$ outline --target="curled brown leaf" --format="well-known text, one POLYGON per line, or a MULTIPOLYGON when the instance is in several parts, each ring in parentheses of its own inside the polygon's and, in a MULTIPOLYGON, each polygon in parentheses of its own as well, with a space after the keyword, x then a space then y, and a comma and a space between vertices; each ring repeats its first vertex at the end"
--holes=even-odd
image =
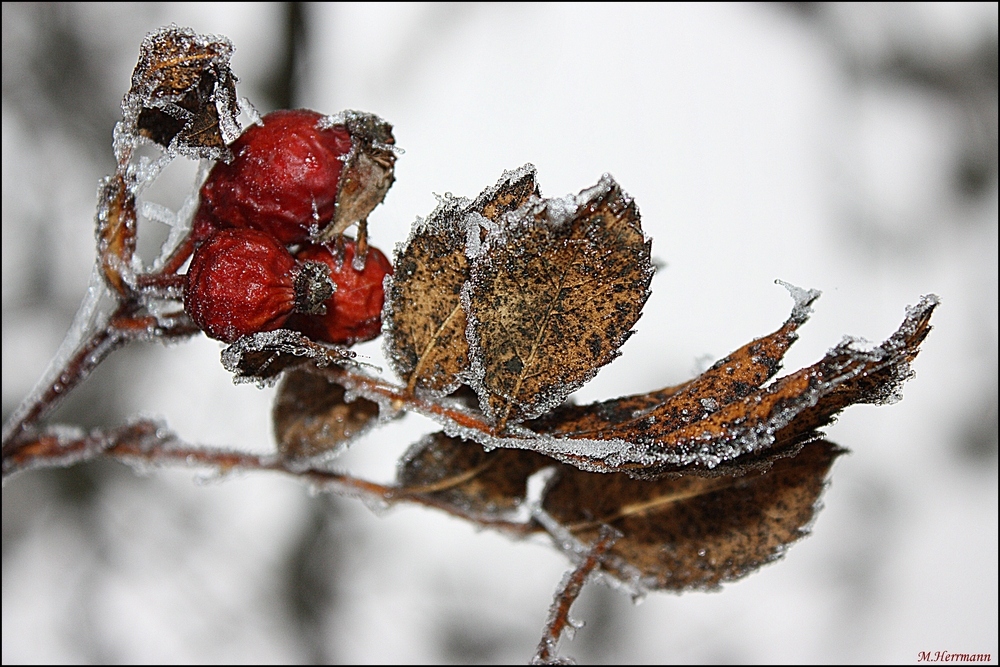
MULTIPOLYGON (((793 316, 780 330, 735 352, 707 372, 707 381, 698 378, 678 388, 625 399, 563 409, 544 419, 536 424, 540 434, 551 439, 544 445, 533 443, 526 446, 584 469, 601 472, 624 471, 637 478, 652 478, 681 471, 709 474, 720 465, 769 448, 783 449, 817 437, 816 430, 830 423, 840 411, 854 403, 882 403, 898 398, 902 383, 913 375, 910 366, 930 328, 929 319, 939 300, 930 295, 911 308, 898 331, 881 345, 867 350, 848 339, 829 352, 819 363, 777 379, 763 388, 752 387, 749 377, 762 381, 777 369, 777 361, 792 339, 797 317, 793 316), (661 404, 650 407, 646 399, 663 399, 661 404), (730 377, 743 377, 736 385, 726 382, 730 377), (617 449, 608 450, 607 443, 620 443, 617 449), (576 439, 581 447, 571 447, 576 439), (605 442, 602 450, 593 449, 605 442)), ((518 446, 513 439, 498 444, 518 446)))
POLYGON ((807 319, 810 305, 819 297, 818 292, 810 292, 780 329, 767 336, 754 340, 716 363, 700 376, 682 385, 644 394, 620 398, 582 406, 566 404, 530 423, 532 429, 546 434, 583 438, 617 438, 626 430, 630 431, 630 442, 649 443, 679 428, 702 419, 723 407, 756 391, 780 369, 783 356, 798 337, 797 330, 807 319))

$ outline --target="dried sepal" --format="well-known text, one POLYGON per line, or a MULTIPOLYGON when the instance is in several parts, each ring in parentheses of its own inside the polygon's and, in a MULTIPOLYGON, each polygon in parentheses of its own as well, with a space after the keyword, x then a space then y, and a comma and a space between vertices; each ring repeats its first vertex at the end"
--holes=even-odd
POLYGON ((236 78, 229 65, 234 48, 231 42, 223 37, 197 35, 193 30, 172 25, 147 34, 141 45, 139 59, 132 75, 132 84, 123 104, 126 113, 125 122, 133 125, 139 134, 166 148, 176 148, 181 154, 208 159, 229 159, 227 145, 239 135, 238 117, 239 107, 235 89, 236 78))
POLYGON ((394 181, 394 166, 396 158, 392 125, 375 114, 349 110, 323 120, 323 125, 327 127, 343 125, 351 136, 352 146, 341 173, 333 216, 329 224, 320 231, 316 241, 322 243, 331 241, 355 223, 359 224, 359 242, 363 242, 366 238, 364 223, 373 209, 381 203, 394 181))
POLYGON ((288 372, 279 386, 272 413, 275 438, 281 455, 286 458, 299 459, 321 456, 332 457, 350 442, 368 430, 379 417, 378 403, 360 397, 348 402, 344 387, 319 374, 300 369, 288 372))
POLYGON ((460 299, 462 289, 469 276, 468 242, 477 244, 485 230, 481 224, 499 220, 503 215, 521 206, 538 193, 534 167, 527 165, 518 170, 506 172, 495 186, 487 189, 474 200, 445 196, 427 220, 418 222, 405 245, 397 252, 394 275, 388 285, 384 321, 386 355, 398 375, 405 381, 409 392, 424 389, 441 394, 451 393, 460 385, 462 377, 469 369, 466 317, 460 299))
POLYGON ((648 296, 651 277, 650 244, 642 232, 636 205, 608 175, 594 187, 566 199, 530 202, 504 218, 505 223, 489 231, 475 259, 461 298, 469 319, 468 331, 472 369, 471 385, 479 394, 482 410, 500 432, 508 425, 546 413, 618 355, 648 296))
POLYGON ((844 450, 822 439, 805 445, 795 456, 773 460, 769 469, 736 476, 705 477, 692 475, 649 481, 631 479, 627 475, 589 473, 563 465, 547 489, 541 504, 545 511, 584 544, 596 540, 602 525, 610 525, 622 533, 601 564, 605 571, 624 582, 650 590, 711 589, 724 582, 735 580, 780 557, 789 545, 806 535, 816 512, 829 467, 844 450))
POLYGON ((340 346, 318 343, 298 332, 285 329, 279 329, 243 336, 222 351, 221 360, 224 367, 234 375, 234 383, 255 383, 262 386, 274 384, 282 372, 299 366, 308 365, 320 367, 336 364, 356 365, 354 352, 340 346))
POLYGON ((135 278, 132 262, 136 248, 136 228, 137 220, 134 192, 126 185, 126 180, 120 173, 103 179, 99 186, 96 219, 97 248, 102 276, 108 285, 121 296, 125 296, 134 288, 135 278))

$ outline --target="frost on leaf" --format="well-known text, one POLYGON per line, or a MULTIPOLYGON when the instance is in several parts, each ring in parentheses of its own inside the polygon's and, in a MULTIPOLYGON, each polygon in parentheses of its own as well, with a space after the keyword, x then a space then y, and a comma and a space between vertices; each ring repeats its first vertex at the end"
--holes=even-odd
POLYGON ((368 430, 375 422, 379 413, 378 403, 359 397, 350 402, 346 400, 344 387, 320 375, 304 370, 294 370, 286 374, 279 387, 273 410, 274 432, 279 451, 285 458, 309 458, 324 455, 332 457, 351 441, 368 430))
POLYGON ((298 332, 282 329, 256 333, 242 337, 224 349, 221 356, 222 365, 234 375, 234 383, 256 383, 261 386, 273 384, 282 372, 301 365, 324 366, 332 364, 354 364, 355 353, 344 348, 315 342, 298 332))
POLYGON ((410 237, 395 258, 395 270, 387 289, 384 322, 386 356, 411 393, 418 388, 446 394, 455 390, 460 384, 460 377, 469 368, 465 313, 460 302, 461 291, 469 275, 469 258, 465 248, 470 240, 476 245, 485 231, 481 225, 497 222, 504 214, 518 208, 538 193, 534 168, 528 165, 518 170, 504 173, 497 185, 487 189, 474 200, 445 196, 427 219, 416 224, 410 237))
POLYGON ((642 232, 635 204, 608 175, 599 184, 575 197, 531 202, 504 217, 504 224, 487 234, 480 257, 474 263, 462 297, 469 316, 468 333, 473 380, 484 413, 500 432, 508 425, 545 413, 594 376, 599 368, 614 359, 638 318, 648 295, 651 276, 650 245, 642 232))
POLYGON ((213 159, 228 158, 227 144, 235 139, 239 132, 237 121, 240 109, 235 89, 236 78, 231 71, 229 63, 234 48, 227 38, 198 35, 191 30, 173 25, 148 34, 142 43, 139 59, 132 75, 132 84, 124 104, 128 122, 130 113, 138 113, 134 121, 139 134, 164 147, 175 147, 184 155, 213 159))
POLYGON ((408 493, 429 494, 444 503, 481 516, 501 516, 515 510, 523 503, 526 496, 528 477, 546 466, 559 465, 555 460, 528 450, 503 449, 486 452, 480 445, 438 432, 429 435, 414 445, 401 460, 396 481, 408 493))
POLYGON ((628 444, 617 456, 590 457, 582 447, 576 455, 563 455, 558 458, 595 472, 627 472, 634 477, 653 478, 669 473, 688 472, 710 475, 723 463, 740 461, 739 457, 769 449, 785 449, 819 437, 816 430, 830 423, 839 412, 853 403, 884 403, 897 397, 902 383, 912 375, 910 364, 930 329, 929 321, 938 299, 927 296, 909 311, 900 329, 883 344, 871 350, 860 350, 850 340, 836 346, 819 363, 780 378, 762 389, 760 385, 777 371, 781 357, 795 338, 794 332, 803 319, 799 307, 783 328, 736 351, 696 379, 676 388, 594 404, 560 408, 530 425, 536 432, 554 437, 554 444, 565 446, 568 441, 616 441, 628 444))

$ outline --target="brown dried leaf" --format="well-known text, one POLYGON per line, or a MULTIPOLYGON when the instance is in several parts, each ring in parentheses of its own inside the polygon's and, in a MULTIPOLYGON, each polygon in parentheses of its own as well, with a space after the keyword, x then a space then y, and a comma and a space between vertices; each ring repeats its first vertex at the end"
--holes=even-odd
POLYGON ((469 368, 465 313, 460 302, 460 294, 469 274, 469 262, 465 248, 470 233, 480 236, 481 217, 490 222, 496 222, 506 213, 521 206, 537 193, 534 168, 527 165, 518 170, 505 173, 495 186, 484 191, 474 201, 446 196, 428 219, 417 225, 403 249, 397 255, 394 274, 386 294, 385 346, 394 370, 405 382, 410 393, 418 387, 447 395, 460 385, 460 376, 469 368))
POLYGON ((654 425, 657 434, 663 434, 704 418, 719 409, 754 392, 780 369, 783 356, 798 337, 797 330, 808 318, 810 307, 820 293, 813 291, 805 294, 783 326, 772 334, 755 340, 722 359, 698 377, 684 384, 644 394, 614 399, 584 406, 564 405, 532 422, 529 426, 537 432, 568 437, 605 439, 619 437, 623 429, 635 431, 632 442, 649 443, 655 441, 655 436, 644 430, 647 425, 654 425))
POLYGON ((229 62, 234 48, 227 38, 199 35, 190 29, 170 26, 151 33, 143 40, 138 61, 132 76, 132 86, 126 98, 126 106, 140 109, 134 121, 140 134, 165 147, 174 146, 183 154, 213 159, 228 158, 227 144, 236 138, 239 128, 236 121, 239 111, 235 88, 236 77, 230 70, 229 62))
POLYGON ((354 352, 338 346, 328 345, 313 341, 299 332, 282 329, 246 335, 224 349, 221 356, 223 366, 234 375, 234 382, 239 383, 253 382, 261 386, 272 385, 282 372, 298 366, 309 365, 321 367, 333 364, 349 364, 356 365, 354 352))
MULTIPOLYGON (((541 442, 525 437, 524 446, 594 472, 627 472, 633 477, 649 479, 676 472, 710 474, 719 465, 770 448, 783 449, 817 437, 816 430, 831 422, 841 410, 854 403, 883 403, 898 399, 902 383, 913 375, 909 365, 930 329, 929 320, 938 300, 930 295, 911 308, 899 330, 880 346, 865 351, 849 339, 837 346, 821 361, 739 398, 741 384, 728 387, 719 380, 719 372, 741 374, 730 361, 743 358, 743 372, 758 366, 747 353, 763 343, 769 351, 763 367, 767 368, 787 346, 796 321, 795 314, 781 330, 740 350, 708 372, 709 382, 702 383, 700 378, 678 388, 652 394, 653 399, 666 395, 661 405, 630 414, 631 404, 642 404, 643 397, 629 397, 619 406, 615 401, 561 409, 567 423, 560 423, 559 414, 535 423, 544 437, 541 442), (682 409, 690 409, 692 399, 704 398, 717 404, 717 409, 697 412, 695 420, 685 421, 682 409), (593 443, 621 443, 613 455, 589 453, 593 443), (673 401, 687 407, 675 411, 673 401)), ((517 446, 513 439, 498 444, 517 446)))
POLYGON ((822 439, 805 445, 795 457, 775 459, 769 470, 740 476, 716 477, 687 476, 650 481, 634 480, 624 475, 589 473, 564 465, 547 490, 542 505, 549 515, 585 544, 596 540, 602 525, 608 524, 623 533, 602 563, 602 568, 614 577, 642 588, 676 590, 713 588, 726 581, 738 579, 781 556, 790 544, 807 535, 830 465, 844 450, 822 439))
POLYGON ((517 509, 525 500, 527 479, 545 466, 562 465, 550 458, 527 450, 499 449, 487 452, 477 443, 447 436, 442 431, 427 436, 412 447, 400 462, 396 481, 408 493, 430 495, 442 502, 474 515, 493 516, 505 514, 517 509))
POLYGON ((378 417, 380 407, 375 402, 359 397, 350 402, 345 401, 345 388, 320 375, 303 370, 294 370, 286 374, 279 387, 273 410, 274 433, 281 455, 290 458, 307 458, 336 451, 369 429, 378 417))
POLYGON ((532 202, 505 218, 507 224, 489 233, 475 259, 462 298, 469 315, 468 335, 474 380, 470 383, 479 395, 482 409, 500 432, 509 424, 538 416, 559 404, 567 395, 594 376, 599 368, 614 359, 641 313, 653 271, 649 259, 650 246, 641 229, 635 204, 608 175, 599 184, 570 199, 532 202))
POLYGON ((542 494, 541 507, 559 526, 584 544, 595 541, 602 526, 610 525, 622 534, 602 566, 613 576, 637 588, 679 590, 711 587, 743 576, 779 557, 790 544, 805 535, 814 515, 826 475, 833 460, 845 451, 823 440, 743 457, 740 466, 718 466, 715 476, 676 475, 653 481, 637 480, 621 474, 589 473, 528 450, 498 449, 486 453, 478 444, 436 433, 415 444, 401 463, 397 479, 404 493, 429 496, 458 515, 480 520, 502 518, 525 503, 528 477, 544 468, 555 467, 556 473, 542 494))

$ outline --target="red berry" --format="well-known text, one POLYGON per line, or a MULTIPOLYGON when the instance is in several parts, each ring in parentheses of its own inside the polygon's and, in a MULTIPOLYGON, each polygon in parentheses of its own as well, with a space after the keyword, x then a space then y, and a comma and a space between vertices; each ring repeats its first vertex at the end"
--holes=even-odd
POLYGON ((285 244, 300 243, 308 238, 310 226, 321 226, 332 218, 343 164, 342 157, 349 153, 352 141, 349 134, 343 126, 322 130, 317 126, 324 116, 309 110, 284 110, 271 113, 262 119, 263 124, 250 126, 231 146, 233 160, 228 163, 219 162, 215 165, 201 191, 201 207, 223 227, 249 227, 268 232, 285 244))
POLYGON ((322 315, 297 315, 288 321, 288 327, 301 331, 314 340, 348 345, 373 339, 379 335, 381 330, 381 313, 384 300, 383 280, 386 275, 392 273, 392 264, 381 251, 373 247, 368 248, 363 270, 359 271, 354 268, 356 241, 344 238, 342 258, 327 247, 320 245, 311 245, 297 253, 296 258, 301 261, 321 262, 330 268, 330 278, 335 286, 334 294, 325 302, 326 312, 322 315))
POLYGON ((390 126, 372 115, 351 113, 344 115, 342 124, 331 124, 331 119, 309 109, 275 111, 265 116, 261 125, 250 126, 231 146, 233 161, 216 163, 202 189, 199 217, 212 219, 218 227, 249 227, 270 233, 285 245, 304 243, 334 220, 338 233, 362 219, 381 201, 391 182, 394 156, 387 146, 393 143, 390 126))
POLYGON ((270 235, 256 230, 233 229, 215 232, 195 250, 188 272, 184 295, 184 308, 199 327, 210 337, 230 343, 247 334, 280 328, 295 309, 295 280, 297 273, 297 263, 288 250, 270 235))

